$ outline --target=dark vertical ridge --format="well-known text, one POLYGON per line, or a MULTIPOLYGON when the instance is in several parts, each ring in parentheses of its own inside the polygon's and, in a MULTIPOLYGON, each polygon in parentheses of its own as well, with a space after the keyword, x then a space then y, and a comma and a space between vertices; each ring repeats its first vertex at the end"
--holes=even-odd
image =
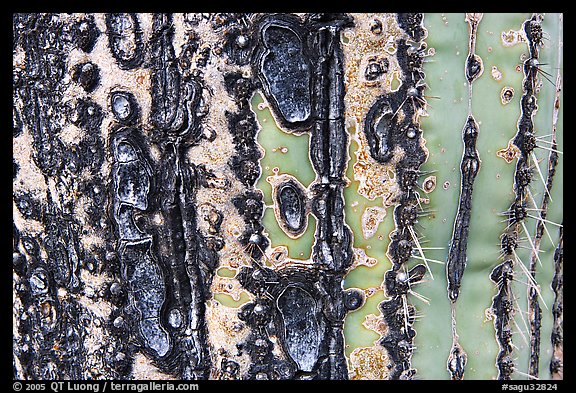
POLYGON ((563 227, 560 227, 560 238, 554 254, 554 265, 555 271, 551 287, 554 293, 554 301, 552 308, 553 322, 551 336, 552 350, 552 354, 549 367, 552 379, 563 379, 563 227))
POLYGON ((452 380, 460 380, 464 378, 465 368, 467 360, 467 354, 459 343, 456 325, 455 306, 459 296, 462 280, 467 262, 467 249, 471 219, 473 190, 474 182, 480 168, 481 163, 476 146, 479 133, 479 126, 472 113, 473 83, 483 72, 483 65, 482 60, 475 52, 478 27, 483 15, 475 13, 467 13, 465 19, 469 26, 469 52, 465 64, 465 74, 468 84, 469 95, 468 100, 468 116, 462 131, 462 139, 464 146, 460 168, 461 178, 460 196, 457 214, 455 218, 446 267, 446 273, 448 284, 448 296, 451 303, 452 311, 451 317, 453 342, 447 365, 452 380))
POLYGON ((508 225, 501 237, 501 245, 504 262, 498 265, 491 273, 491 280, 498 285, 498 292, 493 299, 492 308, 495 315, 494 325, 496 330, 496 338, 500 349, 497 357, 498 379, 503 380, 510 380, 516 366, 513 359, 512 327, 510 323, 514 317, 514 299, 512 283, 514 276, 514 269, 517 257, 515 251, 518 246, 519 236, 527 211, 529 186, 531 179, 531 170, 529 162, 532 151, 536 147, 534 131, 533 116, 537 108, 536 103, 536 89, 539 48, 542 44, 542 33, 541 26, 542 16, 535 14, 524 23, 523 28, 528 39, 529 58, 524 62, 523 94, 521 98, 521 113, 516 134, 513 140, 514 145, 519 149, 520 153, 515 169, 514 180, 515 199, 508 211, 508 225))
POLYGON ((382 163, 388 162, 393 156, 393 152, 396 146, 403 148, 404 154, 396 166, 396 178, 400 189, 398 203, 394 209, 394 220, 395 228, 390 236, 391 241, 388 247, 387 254, 392 263, 392 268, 385 273, 384 282, 385 294, 391 299, 381 302, 379 306, 388 329, 387 334, 378 342, 387 349, 390 359, 390 379, 413 379, 417 370, 412 368, 411 361, 414 348, 413 344, 416 333, 414 327, 416 308, 408 302, 408 291, 422 280, 426 269, 424 265, 419 264, 409 270, 407 264, 418 242, 415 226, 418 220, 419 210, 419 195, 416 189, 420 166, 427 158, 426 152, 422 147, 422 132, 419 126, 417 112, 425 101, 422 96, 425 86, 422 82, 425 76, 422 70, 421 52, 417 48, 427 34, 423 26, 423 13, 396 14, 398 24, 406 33, 410 40, 403 37, 397 40, 397 59, 402 72, 401 84, 398 90, 381 96, 369 111, 366 117, 364 131, 369 142, 370 153, 375 160, 382 163), (401 109, 404 115, 401 121, 397 115, 401 109))

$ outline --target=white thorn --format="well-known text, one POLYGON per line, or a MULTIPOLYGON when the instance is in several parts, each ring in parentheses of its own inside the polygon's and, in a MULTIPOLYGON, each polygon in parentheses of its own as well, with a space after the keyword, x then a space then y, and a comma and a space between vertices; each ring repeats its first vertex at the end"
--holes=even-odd
POLYGON ((521 268, 525 275, 528 277, 530 284, 534 289, 537 293, 545 308, 548 310, 548 307, 543 297, 536 281, 532 275, 528 270, 527 268, 518 256, 514 250, 513 251, 514 255, 517 260, 518 261, 521 268))
POLYGON ((523 372, 519 371, 515 368, 514 367, 514 372, 519 374, 530 378, 530 379, 539 380, 539 378, 523 372))
POLYGON ((559 224, 549 220, 534 216, 528 214, 528 216, 535 219, 540 220, 547 223, 554 225, 558 227, 563 227, 563 225, 561 224, 559 224))
POLYGON ((405 333, 408 334, 408 323, 409 313, 407 303, 406 295, 403 294, 402 297, 403 307, 405 315, 404 321, 405 329, 405 333))
POLYGON ((563 152, 555 149, 543 146, 537 145, 536 147, 553 152, 556 152, 558 154, 563 154, 563 152))
POLYGON ((439 264, 445 265, 445 262, 443 261, 438 260, 429 258, 423 258, 419 256, 415 255, 412 255, 412 257, 417 259, 431 262, 439 264))
MULTIPOLYGON (((535 138, 539 141, 537 142, 542 142, 552 145, 556 145, 557 143, 557 142, 545 140, 539 138, 535 138)), ((553 134, 548 134, 551 135, 553 134)))
POLYGON ((553 247, 555 248, 556 246, 552 238, 550 233, 547 228, 545 224, 544 226, 543 226, 546 233, 553 247))
POLYGON ((534 151, 531 152, 532 156, 535 162, 535 167, 536 167, 540 177, 542 181, 547 194, 550 199, 551 203, 552 201, 552 199, 549 191, 546 185, 546 181, 545 181, 542 173, 539 166, 537 158, 534 152, 534 151))
MULTIPOLYGON (((556 246, 546 226, 547 225, 543 225, 544 229, 553 247, 557 247, 556 246)), ((528 193, 531 199, 533 204, 537 207, 534 197, 531 192, 529 188, 527 188, 528 193)), ((550 200, 551 201, 552 201, 551 197, 550 200)), ((541 208, 540 210, 542 210, 541 208)))
POLYGON ((536 248, 532 240, 526 227, 524 222, 522 220, 521 224, 526 234, 528 242, 529 242, 533 252, 537 259, 541 267, 543 267, 542 263, 540 259, 536 248))
POLYGON ((409 288, 408 292, 413 295, 420 300, 425 303, 429 305, 430 303, 430 299, 410 289, 409 288))
POLYGON ((435 279, 434 278, 431 270, 427 262, 427 260, 419 243, 416 235, 412 227, 409 226, 407 227, 413 239, 425 265, 429 272, 432 279, 433 280, 435 279))
MULTIPOLYGON (((512 319, 512 320, 523 339, 527 346, 528 345, 529 345, 528 341, 525 335, 522 331, 518 324, 517 323, 515 319, 512 319)), ((528 331, 528 328, 527 329, 528 331)))

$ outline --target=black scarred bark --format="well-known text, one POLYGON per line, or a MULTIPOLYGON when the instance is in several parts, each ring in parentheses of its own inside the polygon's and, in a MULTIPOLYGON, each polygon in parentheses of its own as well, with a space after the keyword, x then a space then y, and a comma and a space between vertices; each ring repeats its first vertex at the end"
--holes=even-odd
POLYGON ((15 14, 13 18, 15 43, 13 49, 23 52, 25 67, 14 67, 14 137, 21 136, 24 128, 32 136, 32 160, 44 177, 47 188, 45 199, 37 200, 38 195, 26 192, 14 193, 15 204, 24 219, 37 221, 43 228, 41 234, 33 236, 14 227, 14 247, 15 289, 23 311, 14 352, 18 378, 43 379, 130 378, 135 353, 142 350, 160 369, 179 378, 206 379, 211 368, 204 315, 207 292, 223 241, 219 234, 222 213, 211 211, 210 237, 202 236, 197 229, 196 190, 200 187, 226 186, 203 166, 188 161, 186 152, 203 138, 214 140, 214 133, 203 130, 202 121, 207 111, 201 69, 206 65, 204 53, 196 53, 198 45, 194 31, 188 31, 178 58, 174 54, 171 15, 153 14, 152 32, 145 46, 137 14, 109 14, 105 16, 106 36, 99 31, 91 15, 15 14), (104 39, 112 57, 121 70, 150 67, 152 78, 151 133, 144 125, 136 93, 116 86, 108 93, 108 108, 102 108, 91 96, 100 86, 100 69, 91 61, 67 65, 71 50, 91 52, 99 39, 104 39), (96 301, 101 298, 110 302, 110 320, 104 320, 78 299, 81 295, 96 301), (103 283, 97 294, 87 293, 82 276, 83 271, 102 277, 103 283), (62 142, 60 132, 71 123, 83 132, 76 142, 62 142), (107 339, 94 351, 87 352, 85 342, 94 339, 87 333, 95 329, 107 339), (63 96, 69 82, 81 87, 84 94, 71 100, 63 96), (109 110, 112 117, 109 141, 104 141, 102 123, 109 110), (85 235, 98 237, 102 245, 87 246, 80 239, 85 235), (152 144, 158 147, 160 159, 156 162, 149 151, 152 144), (102 170, 105 160, 110 160, 110 172, 106 175, 102 170), (78 221, 78 208, 89 218, 83 222, 78 221), (160 218, 161 225, 153 224, 152 215, 160 218))
POLYGON ((162 305, 160 323, 170 334, 172 344, 169 353, 160 356, 160 363, 166 370, 186 379, 208 379, 211 366, 206 330, 205 311, 213 272, 218 262, 217 252, 224 244, 218 232, 222 214, 213 207, 207 217, 212 217, 210 224, 214 238, 208 239, 199 234, 197 227, 197 217, 195 195, 198 188, 212 184, 207 180, 214 176, 202 166, 189 161, 186 153, 189 148, 198 144, 202 138, 211 138, 208 133, 203 132, 202 120, 206 113, 202 107, 204 90, 201 65, 197 65, 194 76, 189 68, 199 44, 193 31, 188 31, 186 43, 182 47, 180 56, 176 59, 173 44, 172 14, 154 14, 151 37, 149 42, 150 52, 149 65, 152 70, 152 103, 150 119, 155 128, 153 141, 159 148, 161 153, 156 176, 158 180, 158 197, 157 208, 164 220, 162 227, 157 229, 157 253, 164 271, 165 299, 162 305))
POLYGON ((476 147, 479 131, 479 127, 472 113, 473 83, 483 73, 483 61, 475 52, 477 31, 482 14, 467 13, 466 20, 469 25, 469 52, 465 64, 465 73, 469 89, 468 116, 462 131, 462 138, 464 145, 464 149, 460 167, 461 181, 460 198, 451 240, 446 267, 446 273, 448 284, 448 296, 451 302, 452 312, 452 325, 453 343, 447 364, 452 380, 460 380, 464 377, 467 354, 458 342, 456 323, 455 306, 460 292, 460 288, 467 261, 467 249, 472 206, 473 185, 479 170, 481 162, 476 147))
POLYGON ((467 254, 466 254, 472 205, 472 197, 474 180, 480 168, 480 160, 475 146, 478 135, 478 125, 471 114, 467 120, 463 130, 464 152, 461 164, 461 176, 462 174, 460 200, 458 210, 454 225, 454 229, 450 246, 447 263, 448 293, 451 302, 455 303, 458 298, 462 279, 466 265, 467 259, 467 254))
MULTIPOLYGON (((247 349, 252 361, 247 378, 264 379, 348 379, 348 372, 344 354, 343 321, 347 311, 363 304, 360 292, 342 290, 343 277, 352 261, 351 233, 344 221, 343 178, 347 160, 348 137, 344 125, 344 87, 342 55, 340 45, 340 30, 351 23, 350 16, 339 14, 310 14, 303 18, 293 15, 275 14, 259 16, 253 22, 253 35, 229 36, 237 42, 247 42, 246 46, 253 45, 252 67, 258 80, 246 83, 262 89, 279 124, 288 131, 303 133, 310 128, 311 138, 310 157, 318 178, 311 188, 313 196, 310 202, 288 182, 279 186, 277 203, 286 227, 302 228, 307 211, 303 207, 309 203, 317 219, 316 240, 313 247, 311 267, 283 269, 277 272, 263 266, 260 260, 268 243, 261 234, 262 197, 259 191, 248 192, 236 198, 235 203, 248 225, 248 232, 242 238, 253 261, 253 267, 243 269, 238 277, 242 285, 257 296, 256 300, 243 306, 239 317, 251 327, 251 333, 243 348, 247 349), (272 355, 271 334, 278 336, 287 360, 272 355), (292 190, 288 196, 284 190, 292 190), (245 209, 253 204, 254 209, 245 209)), ((253 114, 242 103, 238 114, 229 114, 230 120, 247 126, 235 130, 244 132, 233 135, 240 151, 248 151, 255 139, 253 114)), ((229 75, 229 90, 234 90, 241 80, 239 76, 229 75)), ((246 103, 250 95, 245 93, 240 97, 246 103)), ((246 172, 240 170, 236 172, 241 180, 246 172)), ((230 52, 230 59, 234 59, 234 52, 230 52)), ((233 167, 242 160, 233 161, 233 167)))
MULTIPOLYGON (((14 288, 22 313, 14 316, 18 321, 18 336, 14 335, 15 378, 40 379, 74 379, 95 378, 103 375, 110 378, 119 376, 123 366, 116 356, 124 350, 122 344, 112 340, 90 355, 84 347, 89 324, 98 324, 105 332, 109 331, 100 318, 76 299, 85 290, 81 277, 82 270, 94 273, 106 270, 113 262, 110 256, 112 241, 109 236, 110 245, 87 247, 79 241, 80 234, 106 232, 108 221, 100 208, 107 200, 102 178, 98 174, 103 162, 104 151, 99 128, 102 118, 102 109, 87 96, 65 102, 64 92, 67 86, 67 55, 75 48, 89 53, 100 33, 91 17, 69 16, 66 20, 55 14, 13 14, 13 49, 23 54, 24 67, 13 67, 13 85, 15 138, 21 136, 25 129, 33 139, 30 148, 32 160, 42 174, 47 190, 45 195, 25 192, 14 194, 15 206, 24 219, 34 221, 44 229, 36 235, 14 225, 14 288), (61 132, 68 123, 74 123, 86 133, 75 143, 64 143, 60 137, 61 132), (80 224, 75 213, 74 195, 78 192, 84 193, 86 200, 85 211, 92 221, 80 224), (94 174, 91 182, 80 179, 77 175, 84 171, 94 174), (80 365, 99 363, 99 370, 92 370, 80 365), (109 353, 111 362, 99 361, 109 353)), ((91 87, 92 83, 84 84, 82 77, 76 81, 84 87, 91 87)), ((15 183, 21 175, 17 173, 15 183)))
POLYGON ((467 14, 467 21, 469 25, 469 53, 465 65, 465 73, 469 88, 469 101, 468 116, 462 131, 462 138, 464 145, 464 149, 460 168, 461 176, 461 186, 460 199, 448 256, 446 268, 447 272, 449 300, 454 303, 458 298, 462 277, 465 269, 467 257, 466 253, 472 204, 473 185, 480 166, 479 154, 476 147, 479 131, 479 127, 473 115, 471 106, 472 100, 473 82, 483 73, 483 64, 481 58, 475 53, 477 29, 482 16, 477 14, 467 14))
POLYGON ((416 189, 420 166, 426 159, 426 153, 422 146, 422 132, 419 127, 417 113, 422 106, 424 85, 422 81, 425 75, 422 69, 423 48, 426 31, 422 25, 423 14, 397 14, 398 23, 411 39, 399 38, 397 42, 397 57, 402 73, 402 83, 397 91, 381 96, 367 113, 364 129, 368 142, 371 156, 378 162, 387 163, 394 155, 395 148, 400 147, 405 154, 396 166, 396 177, 399 183, 400 191, 397 205, 394 210, 395 229, 391 235, 391 240, 387 253, 392 263, 392 268, 385 275, 384 285, 386 294, 392 299, 382 302, 379 306, 389 331, 379 343, 386 348, 390 357, 390 379, 412 379, 417 371, 411 367, 411 359, 414 348, 413 343, 416 332, 413 327, 415 316, 415 307, 408 303, 407 296, 409 290, 424 278, 425 265, 418 265, 408 271, 407 263, 417 246, 418 239, 414 228, 420 212, 419 195, 416 189), (399 111, 403 111, 404 117, 398 116, 399 111))

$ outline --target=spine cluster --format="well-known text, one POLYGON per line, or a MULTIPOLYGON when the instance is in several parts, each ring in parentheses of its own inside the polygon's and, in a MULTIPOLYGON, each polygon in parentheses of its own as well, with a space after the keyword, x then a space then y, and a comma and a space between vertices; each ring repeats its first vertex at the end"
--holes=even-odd
POLYGON ((513 354, 514 348, 512 340, 512 326, 515 310, 515 301, 512 282, 515 274, 514 269, 518 258, 515 251, 518 246, 520 232, 525 225, 523 222, 527 215, 527 207, 529 200, 529 187, 532 177, 532 171, 530 161, 536 144, 533 117, 537 109, 536 96, 539 48, 542 44, 541 16, 535 15, 524 23, 523 28, 528 41, 529 55, 524 64, 523 94, 521 98, 521 114, 518 124, 518 129, 512 143, 519 149, 519 155, 515 170, 514 190, 515 196, 514 201, 508 211, 508 225, 501 237, 501 249, 504 261, 493 269, 490 278, 498 287, 498 292, 493 299, 492 307, 495 317, 494 323, 497 341, 500 349, 497 357, 498 379, 510 380, 515 368, 513 354))
POLYGON ((387 253, 392 263, 391 269, 385 273, 384 282, 385 293, 390 299, 382 302, 379 306, 389 332, 381 339, 380 344, 384 346, 390 355, 390 379, 411 379, 417 371, 411 367, 411 359, 414 348, 413 343, 416 332, 413 327, 416 311, 414 306, 408 302, 408 293, 412 287, 422 280, 427 269, 422 263, 408 270, 407 263, 417 248, 422 255, 415 229, 420 211, 420 197, 416 189, 420 165, 427 159, 427 152, 423 149, 422 132, 419 126, 419 116, 425 102, 423 95, 424 87, 422 66, 424 42, 426 31, 422 26, 423 14, 397 14, 398 25, 406 32, 406 37, 397 40, 397 58, 402 72, 401 85, 398 90, 380 97, 368 113, 364 129, 368 139, 380 142, 378 146, 371 146, 371 153, 378 162, 388 162, 392 157, 392 153, 399 147, 405 153, 396 166, 396 176, 399 186, 398 203, 394 210, 395 229, 390 236, 391 240, 387 253))
POLYGON ((555 273, 552 283, 552 289, 555 295, 552 308, 553 318, 553 325, 551 337, 551 341, 553 346, 553 352, 549 368, 551 373, 552 379, 563 379, 563 230, 561 227, 560 232, 560 238, 559 243, 555 251, 554 256, 555 273))

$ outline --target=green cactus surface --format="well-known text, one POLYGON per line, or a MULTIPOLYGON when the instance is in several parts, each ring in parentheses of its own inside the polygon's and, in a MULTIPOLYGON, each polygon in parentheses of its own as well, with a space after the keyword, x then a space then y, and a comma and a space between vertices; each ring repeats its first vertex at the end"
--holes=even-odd
MULTIPOLYGON (((483 61, 484 69, 473 88, 472 111, 479 125, 478 149, 481 165, 474 187, 467 265, 456 310, 460 343, 468 354, 466 379, 494 379, 497 374, 495 363, 498 350, 489 310, 496 288, 489 278, 491 270, 499 263, 500 236, 506 224, 504 216, 500 214, 508 209, 513 198, 514 161, 508 163, 496 153, 505 148, 516 132, 522 91, 522 65, 528 51, 525 41, 506 46, 505 38, 509 32, 520 31, 523 23, 532 14, 504 14, 486 13, 479 24, 475 51, 483 61), (502 92, 511 86, 514 94, 509 102, 502 103, 502 92)), ((427 115, 420 120, 429 156, 421 171, 436 176, 436 188, 428 194, 419 191, 427 200, 423 207, 432 213, 419 219, 419 232, 431 272, 415 291, 422 297, 410 296, 417 309, 416 335, 413 362, 420 379, 449 379, 444 360, 448 357, 452 341, 450 311, 444 262, 446 260, 460 193, 460 164, 463 146, 461 132, 468 111, 468 91, 464 68, 468 47, 468 28, 464 14, 425 14, 424 25, 427 30, 428 55, 425 60, 427 115)), ((391 266, 386 252, 394 225, 390 208, 386 212, 374 235, 367 240, 362 234, 362 215, 367 208, 382 207, 382 197, 370 200, 358 194, 358 181, 354 180, 352 168, 356 160, 357 143, 352 139, 349 150, 348 178, 349 184, 345 190, 346 221, 354 234, 354 247, 363 251, 371 262, 357 266, 346 275, 344 288, 361 288, 370 295, 361 308, 348 314, 345 321, 346 353, 349 357, 354 349, 373 346, 381 335, 363 325, 368 315, 379 316, 378 304, 386 298, 381 286, 384 274, 391 266)), ((261 164, 263 173, 257 185, 264 193, 266 205, 272 205, 272 189, 265 177, 285 173, 293 174, 306 188, 315 178, 308 156, 308 135, 289 135, 277 127, 261 96, 256 94, 251 102, 261 127, 258 140, 266 152, 261 164)), ((538 110, 534 118, 536 135, 551 134, 557 70, 562 73, 561 14, 546 14, 542 26, 546 36, 541 53, 544 75, 539 76, 538 110)), ((552 242, 546 235, 542 242, 537 277, 543 301, 540 368, 543 380, 550 377, 548 367, 552 350, 550 340, 552 321, 551 307, 554 297, 550 286, 554 269, 553 254, 558 238, 558 226, 546 223, 552 242)), ((518 308, 515 319, 514 344, 516 348, 517 379, 526 379, 529 352, 526 309, 527 278, 518 267, 514 290, 518 308)), ((286 245, 291 259, 309 259, 314 233, 314 221, 312 217, 306 232, 300 239, 291 239, 281 231, 270 208, 264 213, 264 222, 273 246, 286 245)), ((560 154, 547 220, 560 224, 563 216, 563 156, 560 154)), ((531 189, 537 204, 545 192, 542 180, 535 169, 531 189)), ((546 178, 549 150, 535 149, 542 175, 546 178)), ((525 235, 517 255, 528 266, 530 255, 529 244, 525 235)), ((560 109, 557 126, 558 150, 563 151, 563 117, 560 109)), ((536 219, 526 220, 526 226, 533 238, 536 219)), ((350 135, 360 131, 353 125, 348 128, 350 135)), ((550 147, 545 141, 540 146, 550 147)))

